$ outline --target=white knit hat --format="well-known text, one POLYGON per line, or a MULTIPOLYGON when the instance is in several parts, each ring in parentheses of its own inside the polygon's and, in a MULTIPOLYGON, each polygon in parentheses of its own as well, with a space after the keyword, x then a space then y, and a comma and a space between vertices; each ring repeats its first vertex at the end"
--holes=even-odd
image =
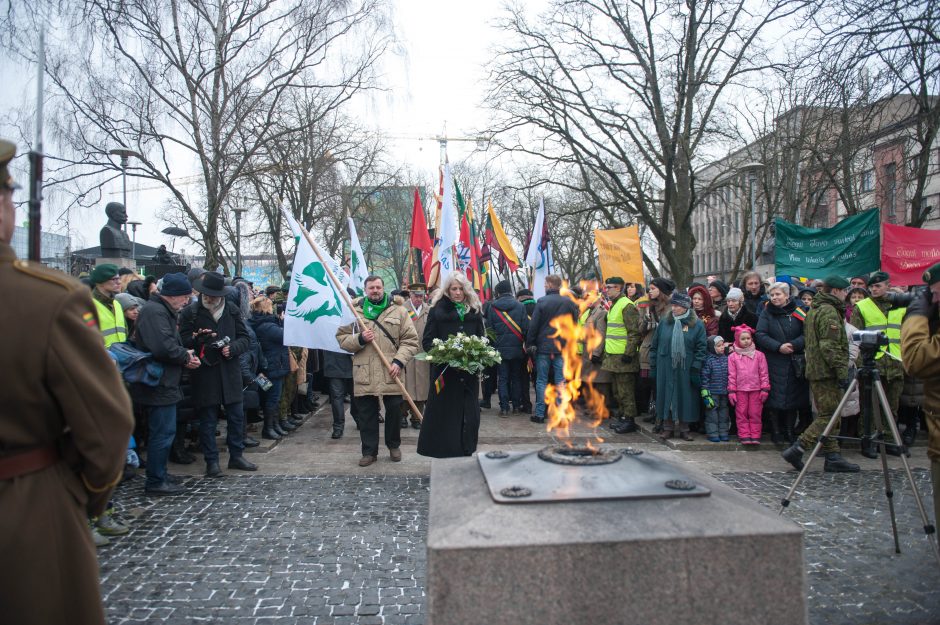
POLYGON ((730 299, 739 300, 744 300, 744 295, 742 290, 736 287, 732 287, 728 292, 724 299, 728 300, 730 299))

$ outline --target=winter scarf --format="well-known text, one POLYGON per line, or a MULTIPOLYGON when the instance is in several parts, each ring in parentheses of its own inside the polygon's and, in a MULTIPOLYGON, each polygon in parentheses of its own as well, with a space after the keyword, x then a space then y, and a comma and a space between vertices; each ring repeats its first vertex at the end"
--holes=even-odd
POLYGON ((684 333, 682 330, 682 323, 687 319, 692 312, 692 309, 687 309, 682 315, 672 315, 675 321, 672 335, 671 350, 671 358, 673 369, 684 369, 686 362, 686 353, 684 337, 684 333))
POLYGON ((754 330, 745 324, 744 325, 734 326, 731 328, 735 333, 735 351, 737 353, 750 358, 754 358, 756 352, 756 348, 754 340, 754 330), (740 343, 740 335, 747 332, 752 338, 751 345, 747 348, 742 347, 740 343))
POLYGON ((388 295, 386 293, 380 302, 374 303, 368 298, 363 298, 362 303, 363 313, 366 318, 373 321, 378 318, 381 314, 389 305, 388 295))
POLYGON ((459 318, 461 322, 463 321, 466 313, 467 307, 463 302, 453 302, 455 308, 459 318))
POLYGON ((224 311, 225 305, 225 299, 220 297, 216 306, 210 307, 206 302, 204 298, 201 298, 201 303, 202 307, 209 311, 212 316, 214 321, 217 322, 219 321, 224 311))

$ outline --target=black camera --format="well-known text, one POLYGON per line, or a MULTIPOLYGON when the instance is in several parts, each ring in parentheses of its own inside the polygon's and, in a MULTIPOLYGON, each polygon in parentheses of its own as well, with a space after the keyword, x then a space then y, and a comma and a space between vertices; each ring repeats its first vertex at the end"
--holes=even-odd
POLYGON ((886 346, 890 343, 884 332, 878 331, 857 331, 852 333, 852 341, 858 343, 863 347, 875 347, 886 346))
POLYGON ((905 308, 910 305, 919 294, 917 291, 913 291, 904 293, 889 292, 884 295, 885 299, 891 304, 892 308, 905 308))
POLYGON ((226 336, 209 344, 210 347, 220 350, 231 343, 230 337, 226 336))

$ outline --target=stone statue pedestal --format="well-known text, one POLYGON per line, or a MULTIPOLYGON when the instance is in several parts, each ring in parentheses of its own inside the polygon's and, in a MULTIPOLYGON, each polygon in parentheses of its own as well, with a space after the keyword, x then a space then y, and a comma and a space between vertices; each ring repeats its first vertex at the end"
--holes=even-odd
POLYGON ((586 623, 594 625, 804 625, 808 622, 802 529, 795 523, 685 464, 680 470, 712 492, 706 497, 516 503, 494 503, 476 457, 432 460, 427 551, 427 621, 429 625, 517 625, 522 622, 555 625, 586 623))
POLYGON ((96 267, 103 264, 111 264, 115 265, 119 268, 125 267, 137 272, 137 263, 133 258, 117 257, 107 258, 109 257, 102 257, 95 260, 95 265, 96 267))

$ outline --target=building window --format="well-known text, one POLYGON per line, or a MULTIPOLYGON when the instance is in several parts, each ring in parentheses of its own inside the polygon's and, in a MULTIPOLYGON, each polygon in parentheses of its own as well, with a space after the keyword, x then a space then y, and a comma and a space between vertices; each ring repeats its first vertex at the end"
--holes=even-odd
POLYGON ((861 192, 871 192, 874 188, 874 169, 870 169, 863 172, 861 176, 861 192))
POLYGON ((896 223, 897 218, 896 201, 896 189, 897 185, 896 178, 896 164, 892 162, 884 165, 885 193, 884 191, 885 201, 886 217, 890 223, 896 223))

